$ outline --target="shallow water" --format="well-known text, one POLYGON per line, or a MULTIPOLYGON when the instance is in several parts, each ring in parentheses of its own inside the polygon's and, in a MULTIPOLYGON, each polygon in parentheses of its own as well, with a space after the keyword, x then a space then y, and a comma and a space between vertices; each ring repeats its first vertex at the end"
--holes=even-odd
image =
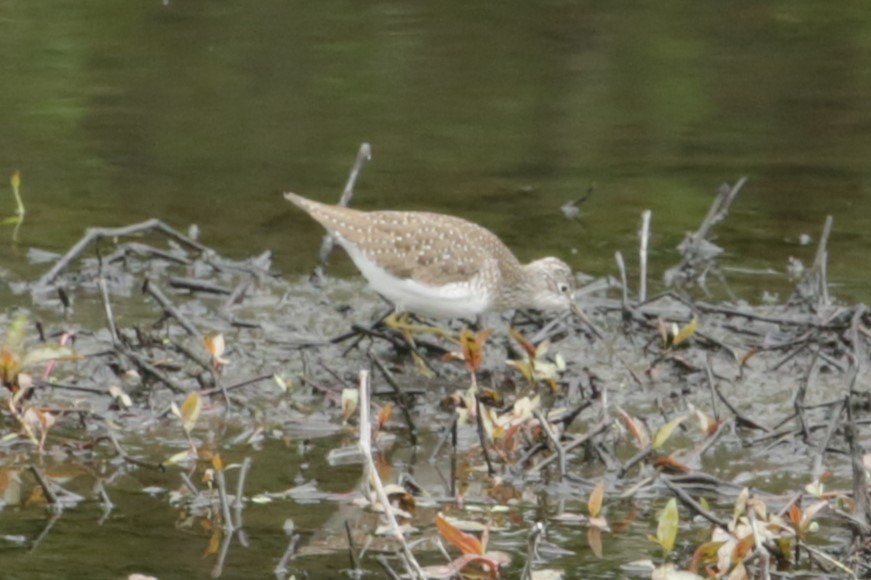
MULTIPOLYGON (((21 169, 27 215, 16 247, 0 229, 0 280, 32 280, 48 267, 28 263, 28 246, 63 252, 90 226, 117 226, 156 216, 181 229, 198 223, 204 242, 238 258, 272 248, 277 266, 295 280, 313 265, 322 231, 314 222, 281 198, 288 189, 323 200, 337 200, 360 143, 371 142, 375 156, 363 171, 354 201, 355 207, 424 209, 458 214, 491 228, 525 259, 551 253, 594 275, 615 274, 614 251, 623 251, 634 278, 641 211, 653 209, 652 276, 678 261, 674 247, 703 217, 720 183, 750 177, 730 216, 717 229, 727 265, 779 271, 780 275, 728 274, 741 297, 758 302, 764 290, 790 292, 783 274, 789 255, 810 263, 819 231, 827 214, 836 217, 829 249, 829 274, 835 296, 867 302, 871 220, 871 14, 863 3, 784 2, 769 6, 742 0, 719 10, 687 0, 641 9, 596 2, 506 2, 481 6, 452 0, 432 4, 327 2, 160 0, 134 3, 0 0, 0 177, 21 169), (589 190, 595 188, 577 220, 565 219, 559 207, 589 190)), ((87 473, 71 484, 88 501, 66 512, 34 547, 50 520, 41 507, 7 505, 0 514, 5 534, 26 537, 24 547, 8 539, 0 554, 7 577, 83 577, 150 572, 162 578, 210 576, 215 557, 204 557, 210 535, 201 521, 185 522, 166 496, 180 486, 179 470, 125 473, 109 490, 117 506, 104 522, 87 473)), ((344 439, 337 422, 324 421, 315 435, 289 431, 255 450, 231 446, 227 463, 254 454, 249 491, 280 491, 314 478, 325 493, 356 491, 360 466, 330 467, 322 457, 344 439), (312 447, 304 455, 298 443, 309 436, 312 447)), ((232 547, 223 578, 269 575, 285 548, 282 524, 291 517, 309 546, 320 532, 341 539, 345 502, 324 500, 248 506, 245 517, 252 548, 232 547)), ((607 539, 604 561, 591 558, 581 533, 569 526, 555 526, 553 542, 577 554, 552 561, 555 567, 584 567, 584 577, 607 576, 628 559, 653 551, 646 539, 655 516, 649 512, 628 535, 607 539)), ((798 488, 803 481, 772 458, 748 457, 731 440, 713 453, 706 468, 727 479, 764 462, 772 493, 798 488)), ((318 317, 291 304, 281 308, 273 326, 293 317, 303 330, 335 335, 349 320, 333 316, 327 328, 311 328, 318 317)), ((133 450, 157 460, 185 446, 178 432, 158 432, 133 450)), ((104 324, 101 306, 83 290, 73 322, 96 329, 104 324)), ((331 574, 349 567, 344 554, 304 560, 295 570, 331 574)), ((127 325, 155 312, 136 300, 115 306, 127 325)), ((759 415, 786 406, 783 390, 748 402, 759 415)), ((513 514, 519 530, 550 510, 523 503, 513 514)), ((611 395, 629 405, 638 398, 630 382, 611 395)), ((608 346, 593 354, 617 384, 621 373, 606 366, 608 346)), ((655 414, 655 394, 647 393, 635 411, 655 414)), ((14 205, 0 186, 0 217, 12 213, 14 205)), ((761 390, 758 384, 739 383, 735 399, 761 390)), ((12 296, 4 283, 0 300, 29 304, 29 296, 12 296)), ((96 471, 106 456, 75 458, 96 471)), ((338 290, 357 301, 359 283, 338 290)), ((570 509, 582 512, 585 498, 571 498, 570 509)), ((401 449, 391 460, 415 466, 401 449)), ((352 273, 348 263, 339 260, 335 272, 352 273)))
MULTIPOLYGON (((151 1, 132 4, 4 1, 0 21, 0 50, 4 89, 0 97, 0 173, 22 170, 27 217, 20 242, 61 252, 90 225, 120 225, 158 216, 183 229, 197 222, 206 242, 238 257, 269 248, 287 272, 301 272, 311 266, 320 228, 278 195, 288 189, 324 200, 337 199, 360 142, 371 142, 375 156, 360 180, 355 205, 362 208, 422 208, 461 215, 492 228, 525 259, 551 252, 569 259, 574 267, 598 275, 615 272, 613 253, 620 249, 634 265, 640 212, 653 209, 652 272, 677 261, 672 250, 685 232, 697 226, 719 184, 748 174, 750 180, 718 238, 735 266, 783 269, 790 254, 810 262, 814 249, 799 244, 802 233, 817 238, 826 213, 836 216, 830 251, 830 276, 844 297, 867 299, 866 256, 870 248, 871 197, 867 177, 871 163, 871 86, 871 16, 860 2, 848 2, 835 11, 824 3, 731 4, 726 12, 683 0, 665 7, 631 9, 595 3, 548 2, 469 6, 456 0, 427 5, 398 2, 259 2, 151 1), (577 222, 565 220, 558 207, 581 196, 593 183, 596 189, 577 222)), ((27 272, 20 250, 0 255, 0 267, 27 272)), ((752 300, 774 281, 736 278, 752 300)))

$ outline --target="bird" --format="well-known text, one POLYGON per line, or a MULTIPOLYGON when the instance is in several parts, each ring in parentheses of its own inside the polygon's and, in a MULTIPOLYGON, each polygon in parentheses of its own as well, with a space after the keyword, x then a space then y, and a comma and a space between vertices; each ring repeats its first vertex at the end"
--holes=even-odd
POLYGON ((288 192, 284 197, 307 213, 327 230, 345 250, 374 291, 385 297, 400 312, 441 319, 464 318, 473 319, 487 312, 528 309, 552 312, 577 311, 573 298, 575 286, 571 269, 563 260, 548 256, 523 265, 496 235, 484 227, 456 216, 418 211, 364 211, 322 203, 288 192))

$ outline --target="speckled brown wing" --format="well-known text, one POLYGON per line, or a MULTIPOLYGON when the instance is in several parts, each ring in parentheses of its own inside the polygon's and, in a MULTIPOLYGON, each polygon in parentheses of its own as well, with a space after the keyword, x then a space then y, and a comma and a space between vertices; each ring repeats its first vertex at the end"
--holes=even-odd
POLYGON ((389 273, 400 278, 410 278, 427 284, 438 285, 466 281, 478 274, 483 264, 494 258, 512 266, 519 265, 511 252, 495 235, 484 228, 460 218, 424 212, 406 212, 384 211, 366 212, 318 203, 293 194, 286 194, 286 198, 305 210, 328 230, 334 232, 357 246, 389 273), (446 230, 453 233, 449 236, 445 235, 446 230))

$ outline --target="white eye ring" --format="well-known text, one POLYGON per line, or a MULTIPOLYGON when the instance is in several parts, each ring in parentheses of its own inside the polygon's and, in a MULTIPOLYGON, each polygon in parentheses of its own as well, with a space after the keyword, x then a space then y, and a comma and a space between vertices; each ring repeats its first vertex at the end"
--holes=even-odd
POLYGON ((557 287, 559 292, 564 294, 568 292, 569 292, 570 288, 568 284, 566 283, 558 283, 557 287))

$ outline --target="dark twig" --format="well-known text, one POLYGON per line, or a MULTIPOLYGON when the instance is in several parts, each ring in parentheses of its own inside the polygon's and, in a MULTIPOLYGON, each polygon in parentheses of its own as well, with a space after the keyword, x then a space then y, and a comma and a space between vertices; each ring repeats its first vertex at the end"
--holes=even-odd
POLYGON ((661 474, 660 479, 676 496, 682 503, 697 514, 723 529, 728 529, 728 522, 720 518, 705 508, 695 500, 693 499, 691 495, 684 490, 667 476, 661 474))
POLYGON ((34 290, 40 290, 52 284, 61 272, 65 270, 74 259, 80 255, 91 242, 104 238, 114 238, 134 235, 152 230, 156 230, 179 242, 203 253, 207 252, 208 248, 179 232, 157 219, 151 219, 140 223, 116 228, 89 228, 83 237, 61 258, 55 264, 51 269, 38 280, 34 286, 34 290))
POLYGON ((409 439, 412 446, 418 445, 418 431, 411 414, 410 403, 406 394, 404 393, 393 375, 376 355, 370 353, 369 357, 378 369, 386 381, 393 389, 395 394, 394 399, 402 412, 409 430, 409 439))
POLYGON ((191 335, 201 339, 202 335, 196 328, 179 310, 153 282, 147 276, 143 284, 142 291, 154 298, 163 309, 166 314, 173 318, 191 335))
POLYGON ((483 410, 483 407, 480 400, 480 393, 475 393, 475 410, 477 429, 482 452, 487 466, 489 476, 491 477, 495 475, 495 471, 492 464, 488 450, 486 431, 483 424, 484 419, 482 414, 483 410))
POLYGON ((32 473, 41 487, 51 509, 58 511, 63 511, 63 506, 54 490, 52 485, 42 472, 38 466, 34 465, 30 465, 29 468, 32 473))

